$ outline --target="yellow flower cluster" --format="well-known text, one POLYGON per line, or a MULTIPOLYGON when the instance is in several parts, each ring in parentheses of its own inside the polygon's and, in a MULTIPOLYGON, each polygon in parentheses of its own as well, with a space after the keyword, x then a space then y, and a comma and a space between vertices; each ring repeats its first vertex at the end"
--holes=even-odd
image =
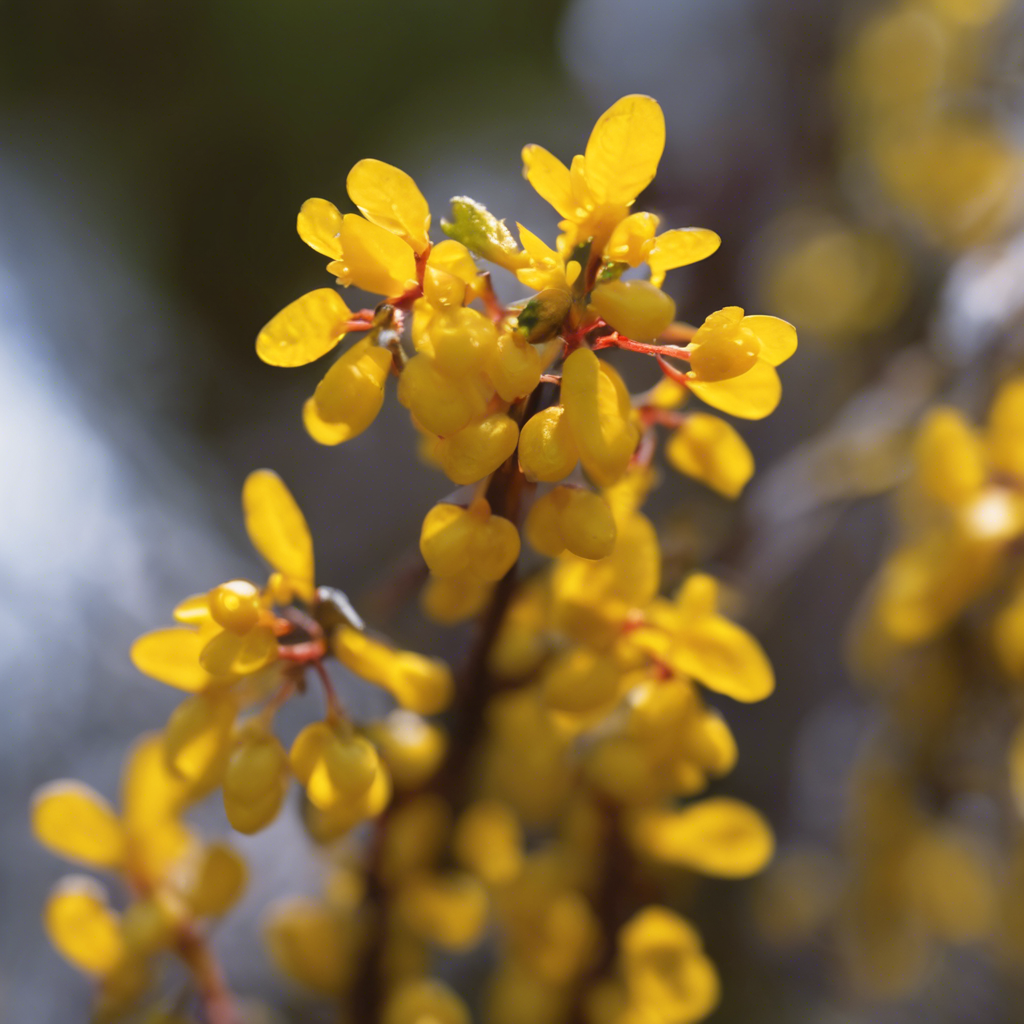
POLYGON ((1024 377, 1016 376, 999 385, 983 427, 976 427, 955 407, 935 406, 925 415, 912 442, 912 471, 897 500, 902 536, 880 570, 855 640, 855 669, 875 686, 883 722, 861 752, 851 788, 841 860, 816 859, 827 870, 807 870, 805 854, 793 855, 805 867, 796 873, 783 864, 762 892, 760 913, 770 933, 788 941, 801 940, 831 920, 851 978, 859 989, 875 997, 901 998, 923 986, 943 947, 985 944, 996 948, 1003 965, 1019 965, 1024 957, 1024 859, 1018 815, 1024 804, 1024 727, 1020 724, 1019 687, 1024 678, 1024 584, 1019 557, 1024 528, 1024 377), (999 807, 1012 828, 995 831, 963 810, 973 801, 999 807))
MULTIPOLYGON (((746 316, 735 306, 714 313, 697 329, 675 322, 675 303, 660 287, 668 271, 704 259, 721 244, 714 232, 693 227, 659 232, 655 214, 631 211, 638 195, 653 180, 664 146, 664 120, 657 102, 645 96, 627 96, 600 117, 583 153, 566 165, 538 145, 523 149, 524 174, 562 218, 556 249, 519 224, 519 243, 503 223, 468 197, 452 200, 453 220, 442 225, 450 239, 431 245, 429 207, 410 176, 376 160, 361 160, 348 175, 348 194, 360 213, 342 214, 326 199, 307 200, 297 220, 301 239, 331 260, 327 269, 342 283, 384 296, 377 309, 352 312, 332 288, 318 289, 293 302, 262 328, 256 352, 268 364, 289 367, 310 363, 337 346, 348 332, 367 333, 330 368, 304 409, 304 421, 312 437, 325 444, 339 444, 363 432, 381 408, 388 373, 398 376, 397 395, 426 439, 425 453, 455 484, 482 486, 515 453, 529 482, 559 483, 580 467, 597 487, 609 487, 624 475, 643 438, 658 423, 678 428, 667 455, 675 467, 732 497, 738 494, 753 471, 753 459, 733 427, 704 413, 689 417, 675 411, 689 392, 726 414, 755 420, 771 413, 782 394, 776 367, 794 353, 797 335, 789 324, 770 316, 746 316), (654 356, 673 388, 633 399, 617 371, 594 353, 612 346, 654 356), (535 295, 508 308, 500 304, 474 254, 512 272, 535 295), (650 279, 625 276, 646 265, 650 279), (403 331, 408 318, 411 353, 404 348, 403 331), (543 383, 557 387, 557 393, 537 394, 543 383)), ((501 576, 518 555, 518 542, 482 501, 435 509, 424 522, 422 553, 433 573, 469 588, 501 576), (492 547, 494 557, 480 561, 478 551, 492 547)), ((594 502, 573 505, 572 515, 586 531, 588 509, 607 524, 608 514, 594 502)), ((597 558, 609 548, 590 542, 597 558)))
POLYGON ((122 910, 113 909, 107 889, 93 876, 78 874, 62 877, 50 893, 43 914, 45 930, 58 951, 72 964, 98 981, 96 1019, 112 1021, 131 1009, 152 983, 161 957, 176 956, 194 976, 197 985, 215 992, 219 983, 204 941, 209 924, 227 912, 241 896, 246 884, 246 865, 231 847, 222 843, 204 844, 182 821, 182 813, 205 794, 204 787, 181 778, 168 767, 159 734, 141 736, 127 758, 122 777, 120 814, 95 790, 74 780, 58 780, 42 787, 33 798, 30 821, 37 840, 61 857, 114 876, 129 894, 122 910))
POLYGON ((862 26, 846 56, 841 83, 848 110, 846 129, 854 157, 867 160, 885 193, 937 243, 957 249, 995 238, 1022 214, 1019 184, 1024 164, 1024 153, 992 117, 975 114, 972 92, 984 86, 985 61, 978 58, 991 44, 994 26, 1006 5, 1000 0, 979 3, 969 0, 899 0, 882 8, 862 26))
MULTIPOLYGON (((273 571, 265 585, 233 579, 178 605, 175 625, 140 636, 131 655, 141 672, 189 694, 146 748, 151 771, 180 798, 144 801, 148 813, 170 808, 158 827, 184 835, 179 815, 191 801, 218 790, 233 829, 253 833, 275 820, 293 778, 302 786, 304 824, 312 839, 333 849, 326 898, 280 900, 266 915, 264 935, 269 956, 285 975, 342 1005, 344 1019, 391 1024, 469 1024, 469 1007, 453 989, 429 977, 437 953, 457 956, 490 941, 502 951, 482 1003, 489 1024, 692 1024, 719 1002, 719 977, 693 925, 670 908, 661 881, 675 870, 733 879, 758 872, 772 855, 773 834, 758 811, 726 796, 697 797, 735 765, 737 742, 705 692, 744 702, 762 701, 775 687, 773 671, 757 640, 723 613, 716 580, 692 571, 670 598, 662 596, 662 557, 657 532, 641 508, 655 482, 656 429, 668 426, 667 462, 730 498, 739 494, 755 469, 737 429, 715 415, 679 410, 690 393, 725 414, 757 420, 774 410, 782 393, 776 367, 796 351, 796 332, 783 320, 726 306, 695 328, 675 321, 675 304, 661 288, 666 273, 714 253, 719 236, 700 228, 658 230, 658 217, 632 208, 654 176, 664 145, 663 113, 648 96, 626 96, 604 113, 570 167, 535 145, 522 151, 526 177, 562 218, 555 248, 519 225, 517 242, 502 222, 468 197, 454 199, 447 240, 431 244, 429 207, 408 174, 376 160, 359 161, 347 178, 354 214, 314 198, 298 214, 299 236, 324 257, 336 282, 383 296, 377 308, 351 311, 334 287, 312 291, 284 309, 258 334, 257 353, 272 366, 301 366, 336 348, 347 334, 363 334, 330 368, 304 407, 304 424, 316 441, 335 445, 362 434, 380 410, 389 375, 423 439, 422 452, 460 488, 426 512, 420 535, 426 614, 442 624, 478 617, 480 636, 457 683, 444 663, 394 646, 369 632, 342 593, 316 584, 313 544, 303 514, 277 475, 261 469, 245 480, 242 501, 248 535, 273 571), (390 696, 396 708, 379 721, 352 722, 324 664, 329 657, 390 696), (312 680, 325 691, 326 712, 304 726, 286 747, 275 731, 275 715, 312 680), (654 358, 664 379, 635 397, 602 351, 612 347, 654 358), (477 257, 511 271, 531 295, 505 307, 477 257), (522 537, 549 562, 517 581, 522 537), (449 733, 427 719, 452 705, 449 733)), ((119 822, 98 796, 66 783, 39 796, 36 832, 52 847, 125 872, 131 893, 190 910, 172 915, 173 949, 192 961, 208 1024, 234 1024, 206 944, 203 918, 227 908, 231 876, 225 851, 212 867, 182 872, 183 852, 157 875, 140 874, 135 824, 119 822), (219 900, 195 895, 208 873, 219 900), (74 818, 80 842, 62 840, 74 818)), ((95 899, 52 912, 51 935, 73 962, 107 979, 138 960, 115 913, 95 899)))

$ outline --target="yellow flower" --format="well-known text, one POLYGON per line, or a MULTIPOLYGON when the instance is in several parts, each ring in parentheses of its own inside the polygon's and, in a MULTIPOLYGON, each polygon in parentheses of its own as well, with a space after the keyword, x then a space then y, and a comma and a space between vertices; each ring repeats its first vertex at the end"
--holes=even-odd
POLYGON ((740 307, 727 307, 710 315, 694 335, 690 344, 690 372, 686 374, 686 384, 701 400, 727 414, 749 419, 760 419, 774 411, 781 397, 781 385, 775 368, 793 355, 797 346, 797 335, 793 326, 776 317, 759 315, 746 317, 740 307))
POLYGON ((575 247, 592 239, 593 249, 612 260, 636 266, 645 261, 650 263, 653 283, 659 286, 667 269, 684 266, 710 256, 721 243, 717 235, 703 229, 677 229, 656 237, 657 218, 649 214, 629 214, 636 197, 653 181, 665 144, 665 122, 660 106, 650 96, 632 95, 621 98, 599 118, 587 143, 585 154, 574 157, 569 168, 541 146, 529 145, 523 149, 524 175, 538 193, 562 216, 558 251, 567 256, 575 247))

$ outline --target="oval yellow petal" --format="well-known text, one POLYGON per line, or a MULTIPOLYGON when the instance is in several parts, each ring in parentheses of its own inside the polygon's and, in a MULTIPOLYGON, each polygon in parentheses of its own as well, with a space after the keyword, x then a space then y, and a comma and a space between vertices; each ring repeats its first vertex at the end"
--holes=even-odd
POLYGON ((781 382, 774 367, 765 361, 759 360, 756 364, 740 376, 720 381, 701 381, 689 376, 687 385, 695 395, 707 404, 729 415, 751 420, 762 419, 775 410, 781 398, 781 382))
POLYGON ((656 237, 647 256, 647 261, 651 269, 651 283, 659 287, 668 270, 686 266, 704 259, 715 253, 721 244, 720 236, 715 232, 702 228, 690 227, 670 230, 656 237))
POLYGON ((523 171, 524 176, 539 195, 555 209, 562 218, 569 218, 578 215, 579 207, 573 193, 569 169, 563 162, 541 146, 535 145, 527 145, 522 149, 523 171))
POLYGON ((584 156, 586 182, 597 201, 602 203, 629 205, 654 178, 665 145, 665 120, 659 104, 653 98, 643 95, 629 95, 619 100, 599 118, 589 138, 584 156))
POLYGON ((336 347, 345 332, 345 326, 352 314, 339 294, 333 288, 321 288, 308 293, 288 305, 267 323, 257 337, 256 350, 260 359, 270 365, 281 367, 296 367, 311 363, 336 347))
POLYGON ((216 680, 203 666, 200 660, 200 654, 207 641, 206 637, 195 630, 183 627, 173 627, 152 631, 139 637, 131 647, 130 656, 135 667, 145 674, 164 683, 189 692, 197 692, 212 684, 216 680))
POLYGON ((756 702, 769 696, 775 688, 774 670, 759 643, 744 629, 720 615, 707 615, 686 624, 676 636, 669 653, 671 664, 677 671, 695 678, 707 688, 743 702, 756 702))
POLYGON ((427 203, 411 176, 398 168, 375 159, 362 159, 354 165, 347 178, 347 190, 351 199, 369 221, 406 240, 418 254, 423 252, 429 244, 430 211, 427 203))
POLYGON ((271 470, 261 469, 250 474, 243 485, 242 500, 246 528, 253 546, 272 567, 283 574, 302 599, 308 603, 312 602, 314 594, 314 557, 312 539, 305 519, 297 503, 279 476, 271 470))
POLYGON ((720 418, 706 414, 696 413, 687 416, 683 423, 669 439, 665 447, 666 460, 678 471, 702 482, 726 497, 737 498, 753 474, 755 466, 753 455, 743 439, 732 426, 720 418))
POLYGON ((50 894, 43 913, 44 926, 50 940, 61 955, 84 972, 100 976, 107 974, 115 968, 125 953, 118 915, 107 906, 107 893, 100 884, 88 876, 67 876, 59 881, 50 894))
POLYGON ((777 366, 787 360, 795 353, 798 343, 797 333, 794 326, 781 318, 765 315, 750 315, 743 317, 742 326, 752 329, 761 344, 760 357, 773 366, 777 366))
POLYGON ((765 818, 753 808, 739 800, 726 797, 711 797, 680 811, 647 810, 637 813, 629 823, 630 838, 638 849, 657 860, 691 869, 705 875, 727 878, 747 877, 763 869, 774 853, 774 836, 765 818))
POLYGON ((611 366, 597 358, 591 350, 580 347, 568 357, 563 366, 561 395, 566 417, 585 469, 592 479, 600 486, 608 486, 616 482, 625 471, 636 447, 639 435, 630 417, 631 412, 629 396, 620 377, 611 366))
POLYGON ((194 913, 201 916, 220 916, 232 907, 242 895, 247 881, 247 866, 241 856, 229 846, 223 843, 214 843, 205 850, 193 882, 186 895, 194 913))
POLYGON ((86 784, 73 780, 57 780, 41 787, 33 795, 31 809, 31 827, 37 841, 63 857, 101 868, 115 868, 123 862, 125 849, 124 832, 117 814, 105 798, 86 784))
POLYGON ((343 255, 340 234, 343 218, 336 206, 328 201, 320 198, 311 198, 304 202, 297 217, 297 230, 301 239, 314 250, 334 260, 341 260, 343 255))
POLYGON ((398 296, 416 283, 416 263, 414 251, 407 242, 390 231, 355 214, 349 214, 344 217, 341 234, 345 255, 345 263, 348 273, 347 282, 366 291, 385 296, 398 296))

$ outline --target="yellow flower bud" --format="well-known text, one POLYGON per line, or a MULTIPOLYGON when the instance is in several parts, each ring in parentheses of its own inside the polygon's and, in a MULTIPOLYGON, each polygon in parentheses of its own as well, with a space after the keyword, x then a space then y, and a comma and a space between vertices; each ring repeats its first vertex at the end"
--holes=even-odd
POLYGON ((611 659, 586 647, 576 647, 560 655, 546 668, 541 680, 543 699, 551 709, 573 714, 585 714, 608 704, 618 696, 619 672, 611 659))
POLYGON ((658 338, 669 326, 675 318, 675 303, 671 298, 648 281, 638 279, 625 281, 621 279, 597 286, 591 296, 591 308, 617 331, 634 340, 647 342, 658 338))
POLYGON ((401 789, 414 789, 423 785, 435 772, 440 765, 447 749, 447 739, 443 731, 417 714, 403 709, 397 709, 383 719, 368 726, 367 732, 390 770, 395 786, 401 789))
POLYGON ((134 901, 127 907, 121 917, 121 932, 126 949, 132 954, 140 956, 148 956, 170 946, 174 940, 175 920, 168 907, 157 898, 149 897, 134 901))
POLYGON ((464 485, 476 482, 496 470, 515 452, 519 433, 516 423, 506 413, 496 412, 482 419, 470 423, 459 431, 441 440, 437 450, 444 471, 453 482, 464 485))
POLYGON ((399 401, 409 409, 423 427, 441 437, 452 434, 466 426, 474 417, 484 413, 488 399, 478 382, 473 380, 457 379, 447 376, 429 355, 421 353, 410 359, 401 372, 397 392, 399 401))
POLYGON ((541 410, 529 419, 520 432, 519 445, 519 459, 523 472, 530 481, 557 482, 567 477, 577 465, 579 454, 562 404, 541 410))
POLYGON ((726 380, 742 375, 756 363, 761 349, 760 342, 752 330, 743 324, 743 310, 738 307, 727 307, 710 315, 696 333, 691 343, 692 349, 690 359, 691 370, 698 380, 712 382, 726 380))
POLYGON ((389 996, 383 1010, 382 1024, 471 1024, 469 1010, 456 993, 440 982, 426 978, 407 980, 398 985, 389 996))
POLYGON ((352 438, 363 432, 375 419, 383 403, 385 382, 393 364, 390 351, 375 344, 372 339, 364 339, 356 344, 337 360, 318 385, 313 396, 316 412, 321 420, 337 428, 335 432, 344 435, 335 443, 352 438))
POLYGON ((523 338, 521 332, 511 329, 506 329, 499 333, 496 344, 489 350, 485 370, 492 385, 503 401, 512 402, 529 394, 537 387, 545 360, 536 347, 523 338))
POLYGON ((315 722, 305 727, 298 735, 293 743, 290 754, 290 762, 293 773, 305 786, 310 800, 317 808, 326 809, 336 804, 352 804, 365 795, 373 782, 379 767, 378 754, 372 745, 363 737, 345 734, 343 727, 330 725, 326 722, 315 722))
POLYGON ((248 632, 258 623, 261 607, 261 596, 258 588, 248 581, 234 580, 219 586, 210 591, 208 597, 209 612, 215 622, 234 633, 242 635, 248 632))
POLYGON ((261 830, 276 818, 286 794, 289 778, 288 755, 278 739, 270 733, 256 731, 243 737, 229 759, 222 786, 225 810, 229 821, 236 830, 248 834, 261 830))
POLYGON ((217 784, 226 768, 230 750, 231 732, 238 706, 233 695, 203 693, 190 698, 180 704, 170 716, 165 730, 164 747, 168 768, 193 784, 202 783, 217 784))
POLYGON ((357 938, 353 920, 338 916, 320 904, 308 899, 294 898, 277 902, 268 909, 263 931, 266 947, 275 966, 283 973, 307 987, 325 995, 338 995, 348 986, 356 962, 357 938))
POLYGON ((421 594, 421 608, 427 617, 438 624, 449 626, 462 622, 480 613, 486 605, 493 588, 488 582, 480 580, 468 573, 462 575, 442 578, 434 576, 429 578, 421 594))
POLYGON ((458 862, 473 871, 487 884, 493 886, 505 885, 514 879, 522 869, 524 840, 521 825, 512 810, 505 804, 492 800, 479 800, 464 811, 457 824, 453 840, 453 849, 458 862))
POLYGON ((435 362, 440 372, 456 379, 481 368, 497 344, 497 331, 491 320, 479 311, 463 307, 438 311, 430 321, 427 333, 433 352, 435 362))
MULTIPOLYGON (((424 272, 424 300, 430 311, 430 318, 433 319, 436 310, 444 309, 449 310, 462 306, 466 296, 466 283, 457 276, 429 263, 424 272)), ((414 318, 418 312, 414 308, 414 318)))
POLYGON ((524 532, 533 547, 543 554, 554 558, 566 549, 583 558, 600 559, 610 554, 614 547, 617 531, 611 510, 603 497, 591 491, 576 487, 560 486, 538 499, 531 508, 524 525, 524 532))
POLYGON ((467 571, 484 580, 496 580, 504 576, 518 558, 520 546, 518 531, 509 520, 491 514, 489 505, 484 499, 477 499, 469 509, 443 503, 434 506, 424 519, 420 540, 420 550, 430 570, 438 576, 455 576, 467 571))
POLYGON ((312 838, 317 842, 326 843, 345 834, 365 820, 378 816, 389 804, 393 790, 390 773, 385 764, 380 763, 369 789, 358 799, 353 802, 339 801, 326 808, 320 808, 311 803, 305 808, 305 823, 312 838))
POLYGON ((711 961, 704 955, 699 935, 685 919, 664 907, 650 906, 638 912, 619 932, 619 957, 630 1003, 639 1017, 678 1021, 698 1021, 708 1015, 718 1002, 720 995, 720 982, 711 961))
POLYGON ((487 921, 489 906, 486 890, 478 879, 466 872, 450 872, 446 874, 423 875, 409 882, 398 894, 395 907, 405 923, 419 936, 446 949, 465 951, 476 945, 480 940, 487 921))
POLYGON ((629 394, 617 372, 588 349, 582 348, 572 353, 564 362, 561 394, 568 422, 585 469, 598 486, 609 486, 623 475, 637 445, 639 433, 632 421, 629 394))

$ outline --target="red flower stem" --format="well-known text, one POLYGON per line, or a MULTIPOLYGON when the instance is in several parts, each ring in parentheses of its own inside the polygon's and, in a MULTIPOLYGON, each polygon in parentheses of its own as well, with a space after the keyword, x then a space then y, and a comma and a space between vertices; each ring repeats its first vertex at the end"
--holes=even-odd
POLYGON ((684 387, 689 387, 690 380, 687 374, 672 366, 659 355, 655 357, 664 375, 668 377, 684 387))
POLYGON ((497 324, 506 317, 507 311, 500 301, 494 289, 490 272, 484 272, 481 276, 483 283, 480 298, 488 315, 497 324))
POLYGON ((327 718, 334 721, 348 721, 348 717, 329 676, 321 660, 317 658, 310 663, 320 679, 324 693, 328 713, 327 718))
POLYGON ((637 408, 637 412, 644 424, 657 424, 671 428, 678 428, 686 419, 688 414, 676 410, 660 408, 656 406, 642 405, 637 408))
POLYGON ((202 1003, 207 1024, 241 1024, 241 1020, 219 962, 205 938, 194 925, 189 924, 183 927, 178 936, 178 953, 192 975, 202 1003))
POLYGON ((689 361, 690 353, 687 348, 669 344, 645 343, 639 342, 624 336, 616 332, 595 339, 592 347, 595 351, 612 346, 627 350, 659 357, 669 357, 689 361))

